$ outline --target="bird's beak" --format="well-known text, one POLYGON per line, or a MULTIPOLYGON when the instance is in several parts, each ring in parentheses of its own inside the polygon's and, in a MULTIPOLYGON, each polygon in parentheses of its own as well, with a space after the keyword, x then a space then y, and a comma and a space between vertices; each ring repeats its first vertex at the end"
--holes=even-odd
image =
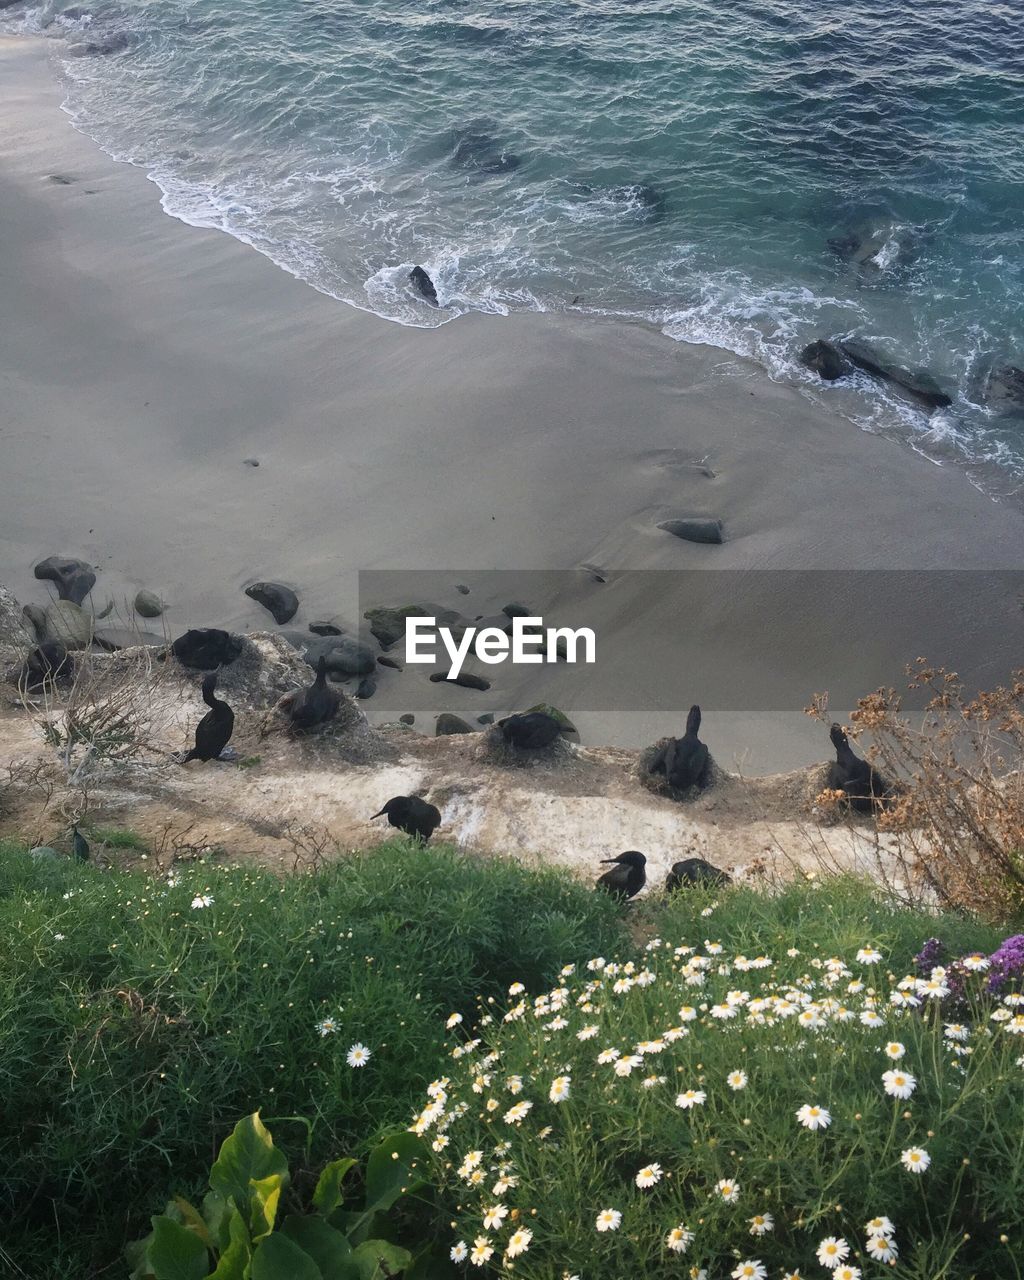
POLYGON ((620 860, 617 858, 601 860, 601 864, 616 863, 620 860))
POLYGON ((371 820, 384 815, 387 810, 383 809, 375 814, 371 816, 371 820))

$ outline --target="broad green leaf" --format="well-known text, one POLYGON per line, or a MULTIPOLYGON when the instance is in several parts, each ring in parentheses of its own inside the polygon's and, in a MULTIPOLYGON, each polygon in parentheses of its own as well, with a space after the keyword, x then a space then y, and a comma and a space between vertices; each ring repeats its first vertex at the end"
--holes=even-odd
POLYGON ((357 1161, 351 1158, 344 1158, 332 1162, 326 1166, 321 1174, 313 1195, 313 1206, 325 1217, 344 1202, 341 1184, 348 1172, 356 1165, 357 1161))
POLYGON ((217 1160, 211 1169, 210 1187, 228 1200, 233 1201, 243 1216, 248 1217, 251 1197, 250 1183, 278 1174, 285 1183, 288 1175, 287 1160, 274 1146, 272 1139, 256 1112, 240 1121, 222 1146, 217 1160))
POLYGON ((260 1243, 253 1256, 251 1271, 251 1280, 324 1280, 320 1269, 309 1255, 297 1244, 281 1233, 269 1235, 260 1243))
POLYGON ((197 1209, 189 1202, 181 1197, 175 1197, 173 1202, 181 1216, 182 1224, 195 1233, 203 1242, 208 1249, 213 1248, 215 1243, 206 1223, 197 1209))
POLYGON ((367 1162, 366 1183, 366 1210, 388 1210, 402 1195, 413 1193, 426 1185, 426 1180, 421 1171, 429 1168, 427 1148, 420 1138, 410 1132, 402 1132, 385 1139, 371 1154, 367 1162))
POLYGON ((129 1265, 132 1269, 130 1275, 130 1280, 148 1280, 153 1275, 148 1258, 148 1249, 153 1237, 151 1232, 147 1237, 128 1243, 125 1249, 125 1254, 129 1265))
POLYGON ((150 1269, 157 1280, 204 1280, 208 1273, 208 1255, 206 1247, 195 1233, 165 1216, 158 1216, 153 1219, 153 1236, 148 1249, 148 1258, 150 1269))
POLYGON ((386 1237, 389 1232, 390 1225, 386 1212, 360 1212, 338 1208, 328 1217, 328 1224, 344 1233, 353 1247, 369 1239, 380 1237, 386 1237))
POLYGON ((283 1185, 282 1177, 277 1173, 268 1177, 251 1181, 251 1212, 250 1227, 254 1244, 269 1234, 273 1229, 283 1185))
POLYGON ((328 1225, 321 1217, 314 1215, 307 1216, 291 1215, 284 1221, 283 1233, 296 1243, 315 1261, 324 1277, 330 1280, 358 1280, 359 1272, 352 1258, 352 1249, 346 1237, 339 1231, 328 1225))
POLYGON ((220 1250, 227 1248, 229 1241, 229 1226, 230 1214, 235 1211, 218 1192, 210 1191, 205 1196, 202 1203, 202 1214, 210 1234, 220 1250))
POLYGON ((241 1215, 232 1206, 227 1224, 229 1242, 221 1255, 216 1268, 207 1280, 248 1280, 248 1267, 252 1254, 249 1232, 241 1215))
POLYGON ((412 1259, 408 1250, 383 1240, 376 1239, 363 1242, 353 1253, 353 1260, 357 1264, 360 1280, 386 1280, 402 1272, 410 1263, 412 1259))

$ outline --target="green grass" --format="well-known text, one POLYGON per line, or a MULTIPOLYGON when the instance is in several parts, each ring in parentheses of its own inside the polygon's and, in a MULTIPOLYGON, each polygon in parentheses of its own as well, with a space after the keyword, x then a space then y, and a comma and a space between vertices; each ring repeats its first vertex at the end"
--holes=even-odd
POLYGON ((520 1280, 576 1275, 595 1280, 639 1274, 653 1280, 705 1275, 711 1280, 734 1276, 824 1275, 815 1252, 826 1236, 842 1237, 850 1246, 851 1280, 895 1274, 868 1254, 866 1224, 882 1214, 894 1221, 899 1275, 909 1280, 1019 1280, 1024 1272, 1024 1040, 990 1019, 999 1004, 984 994, 985 975, 974 975, 968 1004, 956 1010, 925 999, 919 1009, 897 1010, 889 1000, 926 937, 941 936, 957 954, 992 951, 1006 933, 967 920, 892 909, 855 881, 796 886, 772 898, 743 890, 692 893, 639 905, 633 923, 650 931, 646 950, 618 952, 619 969, 594 957, 536 1004, 537 988, 481 1008, 480 1043, 451 1062, 444 1092, 423 1098, 419 1130, 435 1141, 437 1177, 454 1212, 450 1243, 494 1249, 488 1265, 497 1268, 517 1226, 533 1234, 514 1266, 520 1280), (906 1101, 887 1095, 882 1072, 899 1067, 916 1077, 917 1087, 906 1101), (805 1105, 829 1109, 829 1127, 811 1132, 795 1115, 805 1105), (901 1154, 919 1145, 932 1159, 923 1175, 906 1170, 901 1154), (684 1255, 668 1248, 669 1233, 682 1226, 694 1235, 684 1255), (618 1229, 599 1232, 597 1215, 610 1208, 623 1215, 618 1229), (715 1190, 720 1180, 738 1180, 739 1200, 728 1204, 715 1190), (508 1212, 501 1228, 485 1230, 484 1213, 497 1204, 508 1212), (957 1021, 971 1026, 965 1045, 947 1037, 943 1027, 957 1021), (751 1233, 755 1215, 770 1215, 775 1224, 764 1236, 751 1233), (855 958, 870 943, 884 958, 872 966, 855 958), (676 1101, 690 1089, 707 1095, 688 1109, 676 1101), (885 1054, 886 1043, 900 1041, 906 1050, 898 1063, 885 1054), (661 1167, 650 1187, 637 1184, 641 1169, 661 1167), (806 999, 821 1027, 801 1024, 806 999), (874 999, 881 1026, 861 1022, 874 999), (731 992, 737 1013, 716 1017, 731 992), (728 1076, 737 1070, 746 1076, 734 1090, 728 1076), (749 967, 761 955, 770 965, 749 967))
MULTIPOLYGON (((261 1108, 265 1118, 300 1117, 312 1128, 306 1161, 313 1167, 340 1153, 360 1154, 385 1128, 406 1123, 425 1085, 444 1065, 446 1015, 473 1012, 477 996, 498 996, 523 972, 537 985, 550 984, 564 960, 624 943, 613 903, 558 874, 530 872, 510 862, 484 863, 444 848, 421 849, 398 841, 314 875, 281 878, 264 871, 191 864, 169 885, 142 873, 108 873, 69 862, 36 862, 15 847, 0 845, 0 1131, 3 1248, 24 1274, 51 1277, 121 1274, 120 1251, 174 1191, 193 1194, 205 1180, 212 1155, 239 1117, 261 1108), (361 1070, 347 1066, 346 1051, 359 1041, 374 1055, 361 1070), (316 1024, 334 1017, 338 1030, 321 1038, 316 1024), (190 905, 205 894, 211 906, 190 905)), ((306 1148, 306 1124, 277 1118, 274 1133, 292 1158, 306 1148)))
POLYGON ((137 833, 129 829, 95 827, 88 830, 89 839, 110 849, 132 850, 145 852, 148 846, 143 838, 137 833))

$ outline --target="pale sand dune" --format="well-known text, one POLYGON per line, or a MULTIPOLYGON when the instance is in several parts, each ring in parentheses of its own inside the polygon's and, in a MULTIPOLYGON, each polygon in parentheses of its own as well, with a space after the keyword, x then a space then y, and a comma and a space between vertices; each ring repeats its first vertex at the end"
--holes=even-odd
MULTIPOLYGON (((430 728, 429 712, 447 709, 467 718, 547 698, 572 712, 586 742, 637 745, 682 728, 678 708, 702 701, 708 742, 721 760, 761 773, 824 758, 827 739, 799 711, 816 689, 837 689, 841 715, 857 693, 894 680, 919 651, 992 683, 1019 660, 1020 601, 1014 585, 977 572, 943 584, 925 575, 889 581, 875 593, 839 569, 1016 569, 1024 546, 1024 515, 1009 504, 994 505, 951 466, 937 467, 898 445, 863 433, 801 393, 718 351, 675 344, 649 329, 556 316, 468 317, 433 330, 401 328, 322 296, 231 238, 166 218, 141 170, 114 163, 67 123, 42 41, 0 41, 0 576, 23 601, 47 599, 31 568, 48 553, 79 555, 99 566, 98 607, 150 586, 173 604, 166 621, 174 634, 189 625, 266 626, 268 615, 241 592, 256 577, 292 583, 304 604, 293 626, 334 614, 356 622, 355 571, 444 569, 473 591, 440 602, 486 616, 515 594, 516 579, 489 572, 599 564, 611 573, 602 587, 581 572, 541 601, 556 622, 595 626, 600 644, 600 678, 582 668, 491 669, 492 691, 439 690, 420 672, 386 673, 366 712, 375 722, 417 709, 417 727, 430 728), (723 547, 691 546, 653 528, 665 516, 701 513, 722 517, 728 538, 723 547), (622 572, 706 568, 738 570, 832 570, 829 581, 743 572, 696 590, 692 578, 622 572), (706 458, 715 478, 665 463, 706 458)), ((407 591, 386 604, 423 597, 411 575, 407 591)))

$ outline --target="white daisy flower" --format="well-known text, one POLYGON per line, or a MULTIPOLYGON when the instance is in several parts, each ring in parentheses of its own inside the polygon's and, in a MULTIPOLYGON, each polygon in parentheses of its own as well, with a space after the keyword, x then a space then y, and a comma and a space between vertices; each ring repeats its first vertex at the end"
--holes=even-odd
POLYGON ((604 1209, 597 1216, 595 1224, 596 1230, 601 1233, 617 1230, 622 1222, 622 1215, 620 1211, 613 1209, 604 1209))
POLYGON ((351 1046, 346 1056, 346 1060, 348 1065, 353 1068, 360 1068, 366 1065, 372 1055, 371 1051, 367 1049, 362 1043, 356 1043, 351 1046))

